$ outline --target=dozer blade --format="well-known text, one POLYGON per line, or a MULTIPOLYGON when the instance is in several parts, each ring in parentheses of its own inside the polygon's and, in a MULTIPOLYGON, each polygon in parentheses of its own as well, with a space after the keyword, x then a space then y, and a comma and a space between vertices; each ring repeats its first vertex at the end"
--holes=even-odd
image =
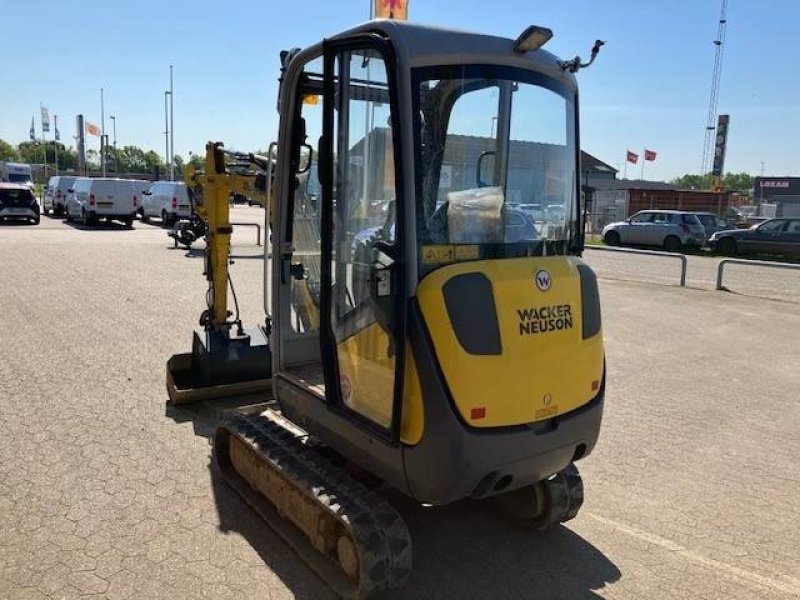
POLYGON ((400 516, 386 500, 357 481, 323 454, 319 448, 307 443, 307 435, 274 411, 268 410, 260 415, 238 415, 222 423, 216 431, 214 445, 215 463, 227 481, 290 546, 331 589, 344 598, 358 599, 371 597, 403 583, 411 569, 411 541, 407 527, 400 516))

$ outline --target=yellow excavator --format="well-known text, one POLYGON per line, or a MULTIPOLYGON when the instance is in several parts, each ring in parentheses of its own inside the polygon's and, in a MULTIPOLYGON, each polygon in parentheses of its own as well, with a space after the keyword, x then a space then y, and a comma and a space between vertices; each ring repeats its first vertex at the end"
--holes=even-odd
POLYGON ((561 60, 541 48, 553 33, 534 25, 512 39, 382 20, 365 23, 306 49, 282 52, 278 106, 280 122, 274 162, 263 165, 271 226, 271 250, 265 253, 265 324, 247 330, 227 313, 229 240, 228 201, 231 171, 219 146, 210 144, 202 186, 208 229, 206 256, 209 306, 190 352, 169 359, 167 381, 171 401, 181 403, 260 390, 268 410, 235 415, 219 424, 214 437, 214 463, 228 482, 331 588, 345 598, 364 598, 401 585, 412 568, 412 545, 407 526, 380 490, 390 487, 421 503, 441 505, 469 498, 483 500, 522 526, 541 531, 575 517, 583 502, 583 483, 574 463, 590 454, 600 431, 606 377, 598 288, 595 274, 581 259, 584 240, 580 198, 577 71, 593 62, 603 42, 595 42, 590 61, 561 60))

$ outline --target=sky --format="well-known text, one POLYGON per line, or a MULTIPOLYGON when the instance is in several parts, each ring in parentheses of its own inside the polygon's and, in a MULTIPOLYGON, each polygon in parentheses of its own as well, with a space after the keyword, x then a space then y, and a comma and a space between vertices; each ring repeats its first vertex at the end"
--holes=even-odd
MULTIPOLYGON (((93 0, 0 0, 3 30, 0 45, 0 138, 15 144, 27 140, 32 115, 39 131, 39 103, 58 116, 62 140, 70 146, 78 112, 100 126, 100 88, 104 88, 106 132, 112 134, 111 114, 115 115, 118 145, 132 144, 164 154, 164 92, 169 86, 169 65, 174 65, 175 153, 202 152, 207 140, 223 140, 229 148, 247 151, 266 147, 277 135, 276 97, 280 50, 307 46, 369 18, 368 0, 281 2, 273 0, 227 2, 134 0, 124 3, 93 0)), ((586 58, 595 38, 607 41, 594 66, 579 73, 582 149, 621 170, 627 148, 641 155, 643 147, 658 152, 656 161, 646 163, 645 178, 665 180, 700 169, 721 0, 573 0, 569 2, 532 0, 410 0, 409 15, 412 21, 515 38, 530 23, 549 27, 555 34, 546 49, 568 59, 578 54, 586 58)), ((800 76, 800 53, 796 49, 796 24, 800 18, 800 3, 795 0, 729 0, 727 36, 718 111, 732 115, 725 171, 759 174, 763 166, 766 175, 800 175, 800 76)), ((629 165, 628 178, 641 175, 641 166, 629 165)), ((89 147, 98 147, 97 138, 90 138, 89 147)))

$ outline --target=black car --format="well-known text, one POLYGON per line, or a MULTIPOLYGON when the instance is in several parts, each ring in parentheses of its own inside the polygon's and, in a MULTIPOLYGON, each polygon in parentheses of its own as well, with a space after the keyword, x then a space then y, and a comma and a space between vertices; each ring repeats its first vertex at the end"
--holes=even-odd
POLYGON ((25 185, 10 183, 0 183, 0 220, 19 219, 27 220, 31 222, 35 225, 40 222, 40 208, 33 193, 29 187, 25 185))
POLYGON ((711 248, 729 256, 733 256, 745 254, 770 254, 800 257, 800 217, 769 219, 746 230, 730 230, 717 232, 712 235, 708 243, 711 248))

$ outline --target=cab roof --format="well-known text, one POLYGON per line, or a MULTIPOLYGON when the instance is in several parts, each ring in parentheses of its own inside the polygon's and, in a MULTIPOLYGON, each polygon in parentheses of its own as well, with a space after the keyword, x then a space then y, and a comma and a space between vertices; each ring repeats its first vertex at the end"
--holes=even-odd
POLYGON ((399 58, 404 58, 411 68, 444 64, 498 64, 536 70, 562 81, 572 87, 576 85, 574 76, 559 67, 557 57, 543 49, 522 53, 515 52, 513 48, 514 38, 523 31, 522 27, 509 38, 387 19, 378 19, 364 23, 331 38, 338 39, 361 33, 379 32, 391 39, 399 58))

